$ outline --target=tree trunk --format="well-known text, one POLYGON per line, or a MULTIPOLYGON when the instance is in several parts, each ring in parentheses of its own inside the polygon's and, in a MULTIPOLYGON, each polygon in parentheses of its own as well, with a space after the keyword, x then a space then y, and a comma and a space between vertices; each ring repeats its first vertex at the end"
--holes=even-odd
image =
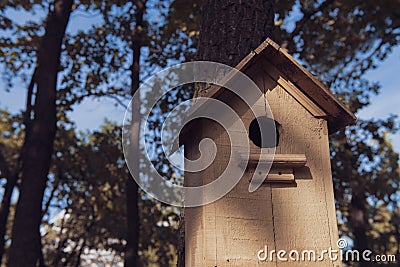
POLYGON ((6 161, 4 157, 0 151, 0 163, 5 165, 0 167, 0 171, 1 169, 2 174, 7 180, 6 185, 5 183, 3 198, 0 207, 0 264, 2 261, 5 250, 5 237, 7 229, 7 225, 10 208, 12 194, 18 178, 18 173, 12 173, 10 169, 7 165, 6 161))
MULTIPOLYGON (((274 27, 274 13, 273 8, 275 1, 271 0, 266 0, 262 1, 256 0, 217 0, 204 0, 202 3, 200 33, 198 52, 198 59, 212 61, 222 63, 233 67, 237 64, 248 54, 257 47, 268 37, 272 38, 274 27)), ((195 91, 195 96, 202 96, 201 92, 202 86, 196 86, 195 91)), ((183 267, 184 263, 182 257, 179 257, 177 267, 183 267)), ((179 247, 178 255, 184 255, 184 246, 179 247)))
POLYGON ((0 262, 2 262, 3 257, 5 250, 5 237, 7 229, 8 216, 9 214, 12 194, 17 181, 17 176, 13 177, 9 177, 5 186, 4 194, 3 197, 0 208, 0 258, 0 262))
MULTIPOLYGON (((25 138, 24 143, 21 149, 20 154, 18 158, 16 166, 14 172, 6 165, 1 168, 2 172, 7 179, 4 191, 2 202, 0 208, 0 264, 3 260, 3 258, 5 251, 5 237, 7 230, 8 218, 10 210, 11 200, 15 186, 16 186, 19 177, 21 166, 21 159, 22 155, 25 150, 27 143, 27 138, 25 138)), ((36 67, 31 77, 31 80, 28 86, 27 95, 27 101, 24 121, 25 127, 25 135, 29 137, 29 129, 31 128, 30 121, 31 121, 30 117, 32 110, 32 98, 34 86, 35 86, 36 67)), ((0 163, 6 164, 6 160, 0 152, 0 163)))
POLYGON ((42 39, 38 53, 36 82, 37 90, 35 101, 33 108, 33 116, 29 136, 24 137, 27 139, 26 148, 22 157, 22 179, 19 199, 17 204, 12 233, 12 243, 10 249, 8 265, 13 267, 36 266, 40 256, 40 235, 39 228, 41 223, 42 207, 42 202, 53 151, 53 145, 56 132, 56 95, 57 75, 59 66, 62 42, 70 15, 72 7, 73 0, 56 0, 53 5, 46 22, 45 30, 45 34, 42 39))
MULTIPOLYGON (((368 248, 368 241, 367 234, 368 228, 367 207, 366 198, 363 191, 363 188, 357 187, 352 187, 352 198, 350 208, 350 224, 353 228, 354 242, 354 249, 355 249, 361 252, 371 248, 368 248)), ((374 266, 374 263, 364 261, 361 257, 361 261, 357 264, 360 267, 374 266)))
MULTIPOLYGON (((138 197, 138 186, 131 175, 127 176, 126 189, 127 227, 127 241, 125 253, 125 258, 124 267, 132 267, 137 266, 138 262, 139 227, 140 228, 139 220, 138 197)), ((143 15, 145 6, 142 1, 136 1, 136 11, 135 15, 136 23, 135 29, 133 33, 132 40, 133 61, 131 67, 131 95, 133 96, 139 88, 140 82, 140 67, 141 47, 143 23, 143 15)), ((140 101, 138 98, 134 98, 132 105, 132 115, 131 138, 131 146, 130 151, 134 151, 134 153, 139 153, 140 149, 139 145, 140 123, 140 101)), ((139 161, 138 157, 132 157, 134 167, 131 171, 133 176, 137 177, 140 175, 139 166, 139 161)))
POLYGON ((140 225, 139 224, 138 197, 138 187, 136 183, 133 178, 129 175, 126 183, 127 211, 127 227, 128 225, 127 234, 127 242, 125 250, 125 258, 124 267, 132 267, 137 266, 138 258, 139 229, 140 225))
POLYGON ((199 59, 213 61, 229 65, 234 67, 237 64, 253 49, 260 45, 267 37, 272 37, 274 26, 274 15, 273 6, 275 1, 269 0, 260 1, 258 0, 221 0, 217 1, 213 0, 204 0, 202 7, 202 19, 200 29, 200 37, 198 51, 199 59))
MULTIPOLYGON (((239 63, 244 57, 257 47, 268 37, 272 39, 274 27, 274 13, 273 9, 274 1, 270 0, 261 1, 257 0, 250 0, 246 1, 238 0, 221 0, 217 1, 211 0, 204 0, 202 3, 202 19, 200 27, 200 32, 198 52, 198 59, 222 63, 233 67, 239 63)), ((195 88, 195 97, 202 96, 202 91, 205 87, 201 85, 195 88)))
POLYGON ((185 223, 184 210, 183 208, 181 212, 180 219, 178 229, 179 241, 178 239, 177 258, 178 256, 177 263, 177 267, 184 267, 185 265, 185 223))

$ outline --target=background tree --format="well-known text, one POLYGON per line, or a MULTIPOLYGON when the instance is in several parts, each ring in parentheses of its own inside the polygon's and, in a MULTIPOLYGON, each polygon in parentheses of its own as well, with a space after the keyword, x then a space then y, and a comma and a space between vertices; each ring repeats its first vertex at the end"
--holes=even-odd
POLYGON ((34 100, 32 91, 28 92, 28 103, 26 113, 26 119, 25 142, 22 149, 21 156, 22 161, 20 194, 14 218, 12 237, 12 243, 9 254, 9 266, 34 266, 40 258, 41 252, 41 243, 39 230, 41 219, 43 194, 45 189, 48 171, 50 166, 53 149, 53 143, 56 132, 56 93, 57 77, 61 51, 61 46, 73 4, 73 0, 60 0, 53 3, 46 22, 45 34, 41 40, 38 52, 37 63, 32 79, 37 87, 34 100))
POLYGON ((23 144, 22 140, 23 140, 24 133, 20 126, 20 122, 22 121, 22 116, 14 115, 13 117, 7 110, 0 110, 0 149, 0 166, 1 178, 5 178, 5 182, 3 186, 3 196, 0 208, 0 235, 1 239, 0 246, 0 263, 2 259, 5 251, 5 246, 6 240, 10 240, 7 231, 7 227, 9 224, 8 216, 11 208, 11 197, 18 177, 17 166, 19 152, 23 144))
MULTIPOLYGON (((105 21, 95 24, 87 30, 78 31, 72 35, 67 34, 61 59, 61 81, 59 85, 57 101, 59 112, 72 110, 72 105, 78 103, 87 97, 110 96, 119 102, 129 94, 129 88, 138 87, 138 74, 139 53, 142 46, 152 40, 153 44, 156 29, 150 30, 147 23, 136 25, 138 18, 137 14, 145 12, 137 12, 137 6, 139 2, 132 3, 112 2, 100 2, 79 2, 74 10, 91 12, 99 10, 100 15, 94 19, 105 21), (134 37, 132 29, 143 31, 145 37, 139 47, 137 40, 140 32, 134 37), (133 58, 135 55, 134 64, 129 62, 129 57, 133 58), (137 53, 125 48, 132 47, 136 49, 137 53), (151 38, 146 35, 147 31, 153 34, 151 38), (128 81, 132 81, 130 86, 128 81)), ((27 27, 15 27, 20 38, 16 41, 11 38, 6 37, 3 43, 8 44, 17 42, 21 46, 20 55, 28 55, 25 50, 30 39, 40 34, 41 23, 32 25, 28 23, 27 27)), ((6 77, 11 84, 11 73, 24 75, 24 69, 29 67, 31 63, 12 57, 5 52, 6 64, 9 68, 6 77)), ((149 1, 156 12, 158 8, 163 8, 161 4, 149 1)), ((137 225, 138 218, 131 213, 130 221, 137 225)), ((137 247, 138 241, 134 239, 129 243, 137 247)), ((35 2, 26 7, 33 11, 35 2)), ((134 207, 138 201, 127 201, 134 207)), ((65 119, 65 114, 60 117, 61 120, 65 119)), ((52 183, 57 181, 50 177, 52 183)), ((124 190, 129 194, 130 190, 124 190)), ((59 157, 56 153, 55 158, 59 157)))
MULTIPOLYGON (((59 125, 55 141, 53 161, 49 171, 49 180, 43 204, 43 216, 41 233, 43 246, 44 264, 51 266, 86 266, 90 264, 112 264, 113 259, 115 264, 123 262, 127 229, 127 225, 123 223, 127 218, 125 206, 126 200, 126 178, 128 174, 123 157, 120 139, 122 126, 107 122, 98 130, 91 132, 78 132, 71 122, 66 121, 59 125)), ((176 230, 178 223, 178 211, 176 207, 165 206, 150 199, 142 193, 139 199, 140 217, 142 222, 141 231, 138 266, 157 266, 161 264, 165 266, 173 266, 176 261, 176 230)), ((22 124, 22 116, 12 117, 8 112, 2 111, 0 130, 4 141, 9 141, 2 151, 9 151, 11 156, 14 148, 18 154, 18 144, 21 140, 18 136, 10 133, 23 132, 21 128, 22 124)), ((5 240, 10 240, 10 232, 8 232, 5 240)))

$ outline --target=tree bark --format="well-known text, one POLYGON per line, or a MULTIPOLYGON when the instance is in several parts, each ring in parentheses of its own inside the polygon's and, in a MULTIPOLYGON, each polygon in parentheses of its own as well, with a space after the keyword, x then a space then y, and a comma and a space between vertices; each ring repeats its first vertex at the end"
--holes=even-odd
POLYGON ((183 208, 181 212, 180 219, 178 229, 179 241, 178 239, 177 258, 178 256, 177 263, 177 267, 184 267, 185 265, 185 223, 184 210, 183 208))
POLYGON ((260 1, 258 0, 221 0, 217 1, 213 0, 204 0, 202 7, 202 19, 200 29, 200 37, 198 51, 199 59, 213 61, 233 66, 239 63, 250 51, 258 46, 268 37, 272 38, 274 27, 274 15, 273 6, 275 1, 269 0, 260 1))
MULTIPOLYGON (((137 266, 138 262, 139 228, 140 229, 139 219, 138 198, 138 186, 132 176, 128 175, 126 183, 126 194, 127 226, 127 242, 125 252, 125 258, 124 267, 132 267, 137 266)), ((131 67, 131 95, 133 96, 139 88, 140 82, 140 60, 142 43, 143 17, 145 6, 144 2, 137 0, 135 16, 136 24, 132 39, 133 60, 131 67)), ((140 123, 140 101, 137 97, 133 99, 132 106, 131 144, 131 148, 130 151, 134 151, 134 153, 139 153, 140 149, 139 145, 140 123)), ((134 168, 131 170, 134 177, 138 177, 140 175, 139 166, 139 159, 136 157, 132 157, 134 168)))
POLYGON ((36 266, 40 256, 41 245, 39 228, 41 223, 42 207, 43 196, 46 184, 48 172, 50 167, 51 159, 56 131, 56 96, 57 76, 60 60, 61 48, 62 42, 69 19, 73 4, 73 0, 55 0, 46 21, 45 33, 42 39, 38 53, 36 79, 37 91, 33 108, 33 117, 31 124, 29 135, 26 136, 26 147, 22 157, 22 179, 20 193, 16 209, 12 233, 12 242, 9 255, 8 266, 18 267, 29 266, 36 266))
POLYGON ((3 155, 0 150, 0 170, 3 176, 7 181, 4 187, 4 192, 0 207, 0 264, 2 261, 5 250, 5 234, 6 236, 8 218, 11 204, 11 199, 14 188, 18 179, 18 170, 14 174, 9 167, 3 155))
MULTIPOLYGON (((354 241, 354 249, 355 249, 361 252, 371 248, 368 247, 368 239, 367 235, 368 229, 368 224, 367 207, 366 198, 363 191, 363 187, 352 187, 352 196, 350 208, 350 224, 353 229, 354 241)), ((367 262, 362 259, 357 265, 360 267, 374 266, 375 263, 367 262)))
POLYGON ((5 186, 4 193, 0 208, 0 264, 2 261, 5 250, 5 234, 6 236, 8 218, 11 204, 11 199, 13 191, 17 181, 18 176, 16 175, 7 178, 7 182, 5 186))
MULTIPOLYGON (((244 57, 257 47, 269 36, 272 40, 274 28, 274 10, 273 12, 274 1, 270 0, 261 1, 257 0, 250 0, 246 1, 238 0, 221 0, 217 1, 211 0, 203 0, 201 10, 201 20, 198 53, 198 59, 222 63, 233 67, 239 63, 244 57)), ((202 92, 205 87, 201 85, 195 88, 195 97, 202 96, 202 92)))
MULTIPOLYGON (((275 1, 271 0, 266 0, 262 1, 256 0, 217 0, 202 0, 200 34, 198 52, 198 59, 222 63, 233 67, 237 64, 248 54, 257 47, 268 37, 273 38, 274 24, 274 13, 273 8, 275 1)), ((202 86, 195 86, 195 97, 202 95, 202 86)), ((179 257, 177 266, 181 267, 185 266, 184 257, 179 257)), ((183 245, 178 248, 178 255, 184 255, 185 246, 183 245)), ((181 235, 180 239, 185 239, 181 235)), ((185 220, 182 216, 181 220, 185 220)))
MULTIPOLYGON (((7 180, 6 184, 4 188, 4 192, 3 197, 0 208, 0 262, 2 262, 5 251, 5 237, 7 230, 8 217, 10 212, 11 198, 19 177, 21 168, 21 159, 26 147, 27 143, 27 138, 25 138, 24 143, 21 149, 17 162, 13 171, 9 167, 4 157, 0 151, 0 169, 6 178, 7 180)), ((35 81, 36 73, 37 68, 35 68, 28 86, 27 95, 27 99, 25 115, 24 119, 25 129, 25 135, 30 137, 31 120, 32 104, 33 90, 35 85, 35 81)))

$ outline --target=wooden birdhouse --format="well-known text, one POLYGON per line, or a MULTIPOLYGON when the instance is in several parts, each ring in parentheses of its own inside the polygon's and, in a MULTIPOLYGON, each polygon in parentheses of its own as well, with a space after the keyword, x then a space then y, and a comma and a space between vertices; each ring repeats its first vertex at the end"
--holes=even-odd
MULTIPOLYGON (((246 170, 239 182, 228 194, 216 201, 199 207, 185 208, 185 258, 186 266, 308 266, 339 266, 340 262, 325 257, 323 261, 302 259, 302 251, 314 250, 317 258, 324 250, 337 249, 338 234, 331 171, 328 135, 355 122, 356 118, 322 83, 275 43, 268 38, 235 67, 250 77, 262 92, 260 99, 254 102, 251 108, 242 103, 222 87, 207 90, 200 96, 222 100, 237 113, 245 126, 250 147, 250 153, 246 163, 246 170), (268 173, 259 173, 265 177, 261 185, 253 192, 249 192, 249 185, 254 174, 256 164, 272 163, 268 173), (257 116, 250 110, 264 110, 266 100, 273 115, 257 116), (266 149, 274 149, 274 157, 263 153, 266 149), (285 255, 279 261, 277 251, 286 251, 285 255), (289 260, 289 253, 294 250, 299 252, 299 261, 293 260, 298 255, 293 251, 289 260), (271 138, 259 139, 265 135, 271 138)), ((218 151, 215 159, 210 166, 196 173, 189 172, 185 173, 185 182, 192 187, 209 183, 223 172, 226 167, 229 154, 230 141, 223 128, 208 120, 203 120, 185 130, 180 137, 180 142, 184 145, 185 157, 195 159, 199 156, 198 143, 205 138, 212 138, 218 151)))

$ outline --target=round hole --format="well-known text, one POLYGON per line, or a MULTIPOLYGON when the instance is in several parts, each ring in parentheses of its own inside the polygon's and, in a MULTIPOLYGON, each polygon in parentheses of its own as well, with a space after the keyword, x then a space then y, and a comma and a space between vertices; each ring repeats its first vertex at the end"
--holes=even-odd
POLYGON ((249 130, 249 137, 252 142, 258 147, 263 148, 272 148, 278 146, 279 142, 279 133, 278 128, 279 124, 274 120, 265 116, 260 116, 255 119, 250 123, 249 130))

